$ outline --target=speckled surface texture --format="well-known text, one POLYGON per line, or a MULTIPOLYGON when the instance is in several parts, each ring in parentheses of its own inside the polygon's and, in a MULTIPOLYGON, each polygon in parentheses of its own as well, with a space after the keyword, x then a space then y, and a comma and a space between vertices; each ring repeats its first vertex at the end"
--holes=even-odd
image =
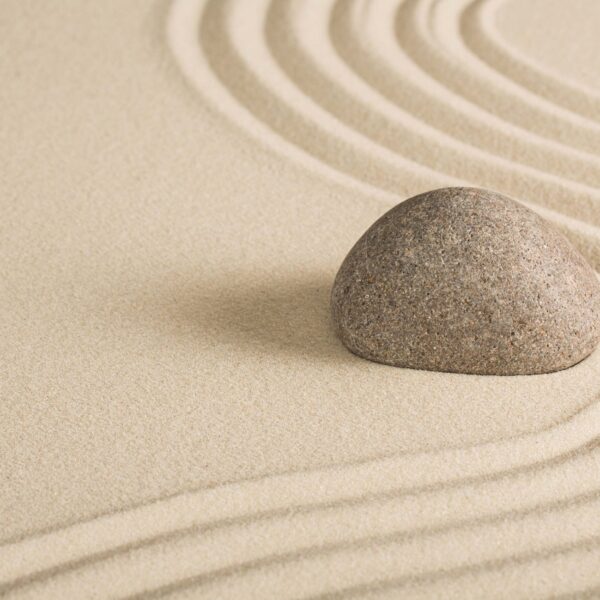
POLYGON ((0 215, 0 598, 57 600, 118 598, 225 599, 445 600, 587 598, 600 596, 600 347, 575 367, 536 376, 466 375, 387 366, 350 353, 333 332, 330 310, 331 285, 346 254, 371 224, 401 200, 449 185, 486 187, 519 199, 558 227, 600 273, 600 4, 598 0, 391 1, 197 0, 3 0, 0 4, 1 139, 0 215))
POLYGON ((396 366, 451 372, 502 375, 548 373, 572 366, 588 356, 599 341, 600 286, 593 270, 563 235, 532 211, 502 194, 475 188, 444 188, 413 197, 390 210, 371 226, 350 251, 336 276, 331 299, 333 319, 339 336, 349 350, 364 358, 396 366))

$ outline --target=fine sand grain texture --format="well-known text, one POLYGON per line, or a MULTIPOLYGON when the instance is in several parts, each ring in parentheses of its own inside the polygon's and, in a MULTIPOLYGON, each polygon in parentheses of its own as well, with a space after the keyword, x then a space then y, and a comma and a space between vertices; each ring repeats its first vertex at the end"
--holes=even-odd
POLYGON ((538 597, 600 594, 600 350, 569 370, 531 377, 468 376, 387 367, 354 357, 338 341, 329 320, 329 294, 335 273, 351 246, 376 219, 401 199, 448 184, 489 187, 518 199, 560 228, 598 271, 600 264, 600 38, 589 29, 598 18, 597 1, 524 0, 318 0, 104 0, 100 2, 5 0, 0 7, 1 152, 0 195, 0 592, 15 598, 157 597, 224 598, 413 598, 538 597))

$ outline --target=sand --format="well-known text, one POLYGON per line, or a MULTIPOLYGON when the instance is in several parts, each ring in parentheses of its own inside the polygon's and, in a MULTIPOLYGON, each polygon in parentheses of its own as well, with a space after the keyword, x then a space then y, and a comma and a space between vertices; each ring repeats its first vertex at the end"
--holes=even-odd
POLYGON ((0 6, 1 154, 0 289, 0 591, 16 598, 122 597, 139 594, 190 597, 527 597, 600 592, 599 352, 568 371, 532 377, 478 377, 405 370, 371 363, 349 354, 333 334, 328 314, 329 287, 348 249, 371 223, 399 200, 434 187, 463 184, 490 187, 520 199, 561 228, 598 270, 600 266, 600 93, 597 80, 598 38, 588 29, 599 8, 596 0, 578 0, 576 10, 557 0, 340 2, 210 0, 65 2, 9 0, 0 6))

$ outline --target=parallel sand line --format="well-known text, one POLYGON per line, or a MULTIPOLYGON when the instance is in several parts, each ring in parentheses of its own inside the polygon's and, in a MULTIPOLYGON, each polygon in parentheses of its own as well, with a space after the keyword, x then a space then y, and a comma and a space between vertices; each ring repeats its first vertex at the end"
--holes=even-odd
POLYGON ((408 598, 412 600, 438 598, 463 600, 467 598, 481 598, 487 590, 501 590, 505 598, 529 600, 535 598, 571 598, 579 600, 590 597, 597 598, 593 593, 598 588, 590 587, 590 582, 597 582, 600 577, 598 566, 600 559, 600 536, 542 551, 526 553, 518 556, 424 574, 420 576, 400 578, 385 578, 328 593, 311 596, 310 600, 333 600, 343 598, 408 598))
MULTIPOLYGON (((528 600, 534 598, 572 599, 597 598, 594 594, 600 587, 590 587, 590 581, 597 581, 599 576, 597 565, 600 560, 600 538, 591 538, 576 544, 572 544, 545 551, 529 553, 507 559, 472 565, 405 578, 385 578, 351 587, 342 587, 334 591, 314 594, 310 596, 298 595, 293 597, 314 600, 328 600, 344 598, 404 598, 429 600, 433 598, 481 598, 487 590, 506 590, 506 597, 511 599, 522 598, 528 600), (568 570, 569 578, 564 578, 564 569, 568 570)), ((202 596, 192 582, 174 583, 171 587, 128 597, 128 600, 143 598, 197 598, 202 596)), ((262 597, 249 591, 245 590, 245 598, 262 597)))
POLYGON ((550 112, 555 111, 558 115, 579 125, 595 131, 600 131, 600 124, 595 116, 591 118, 576 110, 572 110, 535 93, 522 85, 518 81, 494 68, 470 49, 467 40, 463 37, 461 27, 465 13, 469 13, 472 6, 478 0, 456 0, 443 6, 437 5, 430 0, 418 0, 429 3, 430 12, 430 20, 435 35, 444 31, 448 37, 443 35, 439 37, 448 40, 453 39, 460 42, 456 47, 462 58, 469 56, 485 76, 514 92, 517 96, 522 97, 532 104, 550 112), (452 15, 452 27, 444 30, 442 26, 443 20, 452 15))
MULTIPOLYGON (((447 579, 467 573, 482 573, 499 568, 516 570, 529 561, 591 548, 594 552, 596 562, 600 553, 600 522, 596 517, 600 508, 600 500, 580 507, 575 506, 562 510, 559 515, 546 515, 546 519, 525 515, 509 521, 485 525, 472 530, 443 532, 412 539, 378 539, 345 548, 341 551, 325 549, 299 555, 274 557, 260 563, 255 562, 218 572, 217 576, 192 576, 157 589, 156 596, 192 587, 196 598, 245 598, 250 590, 260 591, 260 598, 298 598, 297 591, 289 583, 303 581, 301 598, 312 597, 384 580, 394 573, 394 583, 396 587, 404 586, 417 580, 430 581, 440 577, 447 579), (581 530, 580 523, 590 523, 586 532, 581 530)), ((586 569, 587 581, 597 582, 600 575, 597 569, 586 569)), ((140 591, 140 598, 149 595, 150 590, 140 591)), ((180 559, 185 560, 186 555, 183 549, 180 559)))
POLYGON ((258 0, 250 4, 236 3, 231 0, 219 1, 210 0, 205 3, 201 24, 200 41, 208 64, 228 91, 253 115, 289 141, 337 169, 390 191, 407 187, 426 188, 432 180, 440 183, 453 181, 457 184, 465 180, 449 178, 381 147, 359 133, 347 127, 296 89, 282 73, 262 42, 260 35, 261 20, 264 16, 269 0, 258 0), (259 36, 252 35, 258 29, 259 36), (257 64, 261 70, 257 73, 257 64))
POLYGON ((461 10, 469 0, 463 0, 435 4, 430 0, 407 0, 399 7, 396 31, 398 42, 417 64, 449 89, 505 120, 567 145, 595 154, 600 146, 600 125, 555 105, 524 89, 495 71, 469 51, 460 35, 459 26, 459 17, 461 10), (431 22, 440 24, 431 29, 431 22))
POLYGON ((397 43, 393 25, 400 0, 377 4, 377 10, 364 10, 373 6, 358 0, 351 3, 341 1, 335 8, 331 20, 331 39, 339 54, 353 71, 385 97, 419 119, 455 138, 493 154, 565 178, 597 186, 599 182, 598 157, 542 137, 501 119, 441 85, 409 57, 397 43), (353 31, 352 35, 339 35, 338 31, 353 31))
MULTIPOLYGON (((230 93, 240 102, 242 109, 235 103, 234 115, 248 125, 246 101, 256 111, 251 115, 265 123, 285 139, 319 160, 309 160, 309 168, 321 170, 325 163, 341 171, 355 181, 358 176, 370 186, 387 191, 390 199, 397 202, 398 198, 388 192, 395 191, 400 195, 408 190, 412 193, 440 185, 463 183, 435 173, 436 180, 432 175, 433 171, 408 160, 378 167, 375 157, 361 157, 354 146, 348 148, 333 137, 331 121, 325 128, 317 129, 302 116, 290 111, 290 107, 262 85, 243 63, 242 58, 227 42, 227 36, 222 30, 226 3, 207 4, 201 0, 183 5, 183 11, 173 11, 170 25, 172 46, 175 54, 182 64, 184 71, 200 91, 213 90, 209 83, 219 82, 217 89, 225 85, 227 92, 215 99, 217 106, 231 107, 230 93), (194 17, 201 20, 201 41, 207 56, 201 56, 197 48, 196 29, 190 27, 194 17)), ((594 265, 600 265, 600 238, 595 226, 565 218, 540 206, 539 212, 565 231, 594 265)), ((256 130, 255 123, 251 121, 249 128, 264 141, 273 141, 273 136, 264 136, 264 128, 260 128, 260 136, 256 130)), ((275 143, 276 148, 299 157, 288 144, 275 143)), ((274 81, 279 93, 287 80, 279 78, 274 81)), ((248 31, 248 24, 244 20, 240 24, 242 31, 248 31)), ((300 95, 300 101, 304 110, 308 99, 300 95)), ((256 15, 245 15, 254 20, 260 17, 260 11, 255 11, 256 15)), ((253 47, 250 54, 259 53, 261 48, 253 47)), ((262 62, 270 63, 270 57, 267 53, 262 62)), ((270 73, 263 68, 263 76, 270 73)), ((300 161, 306 163, 306 156, 300 161)), ((325 169, 330 176, 331 169, 325 169)))
POLYGON ((347 502, 359 496, 372 497, 383 494, 413 493, 469 484, 498 475, 502 477, 537 467, 538 463, 567 460, 580 448, 585 448, 596 440, 600 418, 600 404, 596 403, 580 411, 564 423, 542 432, 474 447, 413 455, 402 455, 348 466, 268 477, 205 489, 109 515, 0 547, 0 580, 3 584, 92 555, 135 543, 141 539, 151 539, 174 531, 286 508, 342 501, 347 502))
MULTIPOLYGON (((259 579, 254 581, 254 585, 251 584, 250 589, 267 589, 274 594, 274 597, 283 597, 282 594, 287 590, 287 577, 289 576, 289 572, 282 575, 281 561, 278 561, 277 568, 274 572, 268 568, 260 568, 253 575, 259 579), (278 590, 276 586, 278 582, 286 587, 278 590), (268 577, 270 573, 271 578, 268 577), (274 574, 275 579, 272 578, 274 574), (265 586, 265 580, 267 583, 265 586)), ((572 516, 574 524, 571 533, 579 534, 578 527, 580 522, 585 522, 589 521, 589 514, 597 514, 597 506, 584 506, 586 507, 581 509, 582 513, 577 513, 573 516, 572 516)), ((552 527, 542 527, 540 528, 538 524, 532 524, 533 534, 527 535, 527 543, 531 543, 531 539, 535 539, 539 543, 541 542, 541 538, 546 531, 552 532, 552 527), (538 534, 537 539, 535 534, 538 534)), ((248 589, 248 579, 246 577, 237 579, 237 581, 240 587, 237 591, 242 592, 248 589)), ((459 560, 466 560, 467 562, 466 568, 472 570, 477 568, 475 561, 471 560, 463 554, 459 560)), ((315 581, 315 584, 318 588, 322 587, 323 577, 315 577, 313 573, 309 575, 310 581, 315 581)), ((329 564, 325 565, 323 563, 328 561, 323 561, 321 555, 315 564, 313 560, 312 568, 322 569, 324 566, 329 567, 329 564)), ((567 540, 566 544, 570 552, 582 542, 574 541, 569 541, 568 536, 566 539, 567 540)), ((333 574, 347 573, 352 570, 342 566, 341 566, 332 570, 333 574)), ((476 540, 488 540, 494 534, 482 535, 480 531, 473 534, 476 535, 476 540)), ((230 582, 228 582, 227 587, 222 592, 232 593, 232 597, 235 597, 236 593, 235 586, 232 587, 230 582)), ((195 552, 188 548, 183 550, 182 557, 196 556, 195 552)), ((522 523, 518 523, 516 529, 519 535, 518 539, 521 541, 524 528, 522 523)), ((565 534, 565 530, 570 528, 564 526, 569 521, 563 517, 560 522, 564 529, 561 530, 561 535, 565 534)), ((433 552, 435 555, 435 550, 431 548, 424 552, 425 560, 431 557, 433 552)), ((176 590, 181 584, 179 583, 174 583, 168 584, 168 588, 176 590)), ((372 578, 374 571, 372 568, 367 568, 366 573, 368 578, 372 578)), ((487 559, 489 561, 496 562, 499 560, 508 560, 514 563, 514 558, 504 559, 500 559, 496 558, 487 559)), ((363 551, 359 558, 364 568, 365 554, 363 551)), ((456 537, 454 534, 450 539, 450 544, 452 545, 456 543, 456 537)), ((219 540, 216 547, 228 546, 228 544, 223 544, 223 540, 219 540)), ((294 562, 293 566, 297 567, 298 562, 307 561, 306 556, 298 561, 294 562)), ((540 553, 549 552, 543 548, 534 550, 534 552, 540 553)), ((514 518, 513 518, 506 527, 515 527, 514 518)), ((500 535, 504 542, 506 538, 506 530, 500 535)), ((385 561, 380 560, 376 563, 379 567, 386 566, 381 563, 385 561)), ((448 569, 446 565, 437 570, 447 571, 448 569)), ((378 540, 377 547, 378 551, 381 547, 381 540, 378 540)), ((357 561, 350 559, 350 565, 355 565, 357 561)), ((415 552, 408 552, 411 557, 415 557, 415 552)), ((271 539, 273 533, 271 530, 271 536, 265 536, 265 539, 271 539)), ((306 574, 302 571, 300 576, 304 579, 306 574)), ((243 531, 242 535, 248 535, 249 531, 243 531)), ((215 591, 214 586, 210 591, 211 595, 215 591)), ((314 531, 309 539, 314 539, 314 531)), ((554 544, 556 541, 556 535, 552 539, 554 544)), ((346 576, 344 579, 344 585, 347 585, 346 576)), ((285 535, 289 535, 289 531, 284 528, 286 532, 285 535)), ((161 591, 159 588, 158 592, 159 594, 169 589, 161 591)), ((346 560, 347 556, 344 554, 342 559, 346 560)), ((172 573, 167 579, 173 579, 172 573)), ((174 561, 178 564, 181 565, 181 561, 174 561)), ((589 535, 590 532, 589 527, 586 533, 589 535)), ((147 563, 147 560, 143 560, 142 564, 147 563)), ((414 575, 409 574, 408 577, 414 577, 414 575)), ((327 574, 331 573, 330 572, 329 568, 326 573, 327 574)), ((568 510, 574 510, 572 506, 568 510)), ((464 542, 461 547, 465 547, 464 542)), ((467 545, 471 550, 471 545, 467 545)), ((465 568, 461 566, 456 568, 465 568)), ((334 588, 339 586, 333 585, 334 588)), ((420 543, 424 540, 420 539, 420 543)), ((308 534, 311 534, 310 529, 308 534)), ((563 541, 562 536, 560 541, 563 541)), ((283 570, 285 572, 285 566, 283 570)), ((237 566, 239 569, 239 564, 237 566)))
POLYGON ((156 586, 168 584, 171 578, 196 577, 200 570, 206 579, 212 571, 235 572, 238 564, 252 564, 251 568, 299 558, 306 554, 343 551, 349 547, 369 546, 387 540, 404 539, 475 528, 527 515, 533 517, 600 499, 600 455, 597 441, 567 455, 525 468, 418 491, 393 490, 382 494, 312 505, 289 506, 277 511, 173 531, 167 534, 116 549, 112 552, 61 565, 57 568, 12 582, 3 589, 10 590, 25 586, 35 589, 52 577, 53 581, 43 587, 45 594, 67 597, 80 586, 110 590, 113 594, 120 593, 125 582, 128 589, 147 586, 149 581, 144 566, 163 559, 171 552, 176 553, 177 573, 159 572, 152 577, 156 586), (247 540, 262 540, 256 549, 247 540), (219 553, 219 548, 228 548, 227 554, 219 553), (286 555, 280 560, 273 557, 286 555))
POLYGON ((505 0, 475 0, 464 13, 461 20, 461 31, 465 42, 473 52, 497 71, 538 95, 556 104, 563 106, 571 111, 596 121, 600 121, 600 95, 594 90, 577 83, 558 78, 506 43, 495 26, 495 16, 505 0))
MULTIPOLYGON (((271 52, 287 75, 304 93, 353 129, 394 152, 454 178, 463 178, 517 197, 546 205, 598 225, 600 221, 599 201, 600 193, 597 188, 577 184, 495 156, 463 143, 416 119, 378 94, 351 73, 336 54, 328 34, 330 17, 336 0, 302 5, 302 12, 308 13, 306 23, 296 14, 292 15, 290 1, 278 1, 271 3, 264 28, 259 26, 254 30, 256 38, 253 48, 259 46, 264 34, 271 52)), ((240 4, 244 12, 243 22, 248 26, 251 18, 249 13, 257 13, 255 4, 240 4)), ((346 25, 348 19, 333 19, 331 24, 346 25)), ((343 37, 350 35, 345 27, 338 34, 343 37)))
MULTIPOLYGON (((414 561, 411 577, 424 572, 431 572, 426 558, 432 551, 440 555, 448 552, 448 548, 433 549, 434 544, 461 543, 452 539, 463 536, 489 539, 496 535, 506 541, 506 523, 518 521, 522 537, 537 538, 536 547, 542 544, 543 536, 559 523, 552 523, 553 518, 568 528, 570 517, 575 525, 589 514, 596 512, 600 496, 597 492, 529 510, 499 514, 467 522, 458 522, 419 530, 379 533, 375 532, 365 537, 332 543, 312 532, 312 540, 304 531, 301 538, 308 538, 309 546, 296 544, 293 521, 275 534, 277 539, 286 538, 277 545, 271 541, 272 530, 261 532, 249 530, 242 542, 238 536, 181 540, 176 544, 148 549, 141 553, 130 553, 109 565, 102 565, 95 571, 73 573, 61 580, 54 580, 42 587, 45 597, 68 597, 84 590, 102 589, 111 595, 146 593, 153 589, 213 585, 223 579, 245 577, 250 571, 272 569, 290 562, 320 559, 350 551, 371 551, 384 544, 409 545, 411 554, 413 547, 426 544, 425 558, 422 562, 414 561), (146 567, 163 562, 173 565, 166 571, 158 569, 149 576, 146 567), (248 539, 261 540, 259 551, 253 551, 248 539), (224 560, 222 548, 228 548, 228 555, 224 560), (277 551, 273 554, 268 553, 272 546, 277 551), (251 534, 260 536, 252 539, 251 534)), ((501 549, 493 559, 498 561, 498 554, 506 561, 514 549, 511 544, 498 544, 501 549)), ((36 592, 34 588, 16 590, 16 597, 27 597, 36 592)), ((330 532, 336 526, 343 526, 345 522, 337 523, 334 515, 328 525, 330 532)), ((446 571, 449 567, 439 558, 441 566, 438 571, 446 571)))

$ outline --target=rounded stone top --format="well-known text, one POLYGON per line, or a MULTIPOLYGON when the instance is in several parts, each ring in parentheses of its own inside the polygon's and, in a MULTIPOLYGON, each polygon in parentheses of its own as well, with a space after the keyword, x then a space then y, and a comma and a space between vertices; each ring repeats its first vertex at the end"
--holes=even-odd
POLYGON ((593 269, 562 234, 531 210, 501 194, 477 188, 443 188, 413 197, 392 208, 371 226, 352 248, 340 268, 332 288, 331 305, 335 328, 344 345, 355 354, 374 361, 396 366, 448 372, 505 375, 549 373, 572 366, 590 354, 600 339, 600 285, 593 269))

